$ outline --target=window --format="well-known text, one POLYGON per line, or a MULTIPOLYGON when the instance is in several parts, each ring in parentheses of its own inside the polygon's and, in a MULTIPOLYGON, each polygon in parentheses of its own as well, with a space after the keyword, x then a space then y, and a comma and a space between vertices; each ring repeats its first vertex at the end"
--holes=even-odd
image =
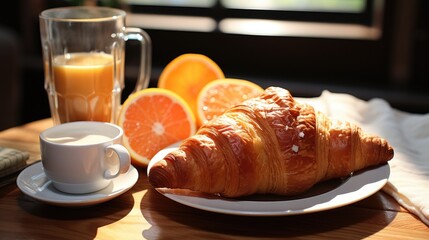
POLYGON ((126 3, 130 5, 135 5, 156 6, 165 6, 184 7, 212 7, 216 4, 216 0, 125 0, 126 3))
POLYGON ((209 32, 218 30, 225 33, 255 35, 290 36, 305 36, 345 38, 370 38, 379 37, 379 32, 372 28, 366 27, 375 25, 372 12, 374 1, 356 0, 343 1, 339 0, 309 0, 305 1, 293 0, 269 0, 265 1, 251 0, 184 0, 180 1, 170 0, 126 0, 127 4, 131 5, 132 12, 146 14, 133 14, 130 20, 132 24, 151 29, 181 30, 209 32), (315 28, 310 24, 315 22, 319 23, 315 28), (344 33, 343 35, 337 33, 344 33))
POLYGON ((386 54, 383 44, 383 25, 385 4, 384 0, 298 0, 268 0, 264 1, 252 0, 126 0, 131 13, 127 19, 129 25, 141 27, 152 36, 154 44, 154 66, 161 69, 172 59, 182 53, 195 52, 206 54, 218 63, 228 76, 257 79, 264 79, 285 82, 293 80, 303 82, 315 82, 323 84, 339 83, 348 85, 383 84, 386 80, 386 54))
POLYGON ((226 8, 245 9, 277 10, 291 10, 298 11, 321 12, 342 12, 355 13, 362 12, 366 5, 366 0, 351 0, 347 1, 339 0, 307 0, 303 1, 297 0, 285 0, 287 1, 277 0, 260 1, 254 0, 221 0, 221 2, 226 8))

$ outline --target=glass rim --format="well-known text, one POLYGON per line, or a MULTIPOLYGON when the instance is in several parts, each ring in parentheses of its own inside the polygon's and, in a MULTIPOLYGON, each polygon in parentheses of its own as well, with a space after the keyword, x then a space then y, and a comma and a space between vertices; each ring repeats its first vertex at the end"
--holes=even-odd
POLYGON ((115 20, 119 18, 123 18, 126 16, 126 12, 123 10, 115 8, 98 6, 71 6, 69 7, 62 7, 52 8, 44 10, 39 14, 39 18, 42 19, 52 21, 77 22, 100 21, 108 21, 115 20))

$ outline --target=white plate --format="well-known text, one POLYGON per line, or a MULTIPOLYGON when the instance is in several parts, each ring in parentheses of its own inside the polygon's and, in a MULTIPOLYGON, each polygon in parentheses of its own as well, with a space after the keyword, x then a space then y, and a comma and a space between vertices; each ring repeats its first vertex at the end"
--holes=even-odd
MULTIPOLYGON (((306 194, 293 197, 287 197, 268 195, 258 195, 236 199, 231 199, 185 191, 177 191, 160 188, 156 190, 168 198, 179 203, 195 208, 213 212, 236 215, 255 216, 275 216, 303 214, 331 209, 347 205, 363 199, 373 194, 382 188, 386 184, 390 174, 390 168, 388 163, 380 166, 357 172, 345 179, 341 180, 333 180, 318 184, 311 189, 306 194)), ((175 149, 175 147, 169 147, 156 154, 149 164, 148 173, 155 162, 159 161, 169 152, 175 149)))
POLYGON ((105 188, 96 192, 85 194, 68 194, 57 190, 46 176, 44 172, 42 162, 37 163, 32 165, 23 170, 19 175, 17 179, 17 184, 21 191, 27 195, 33 198, 51 205, 75 207, 94 205, 105 202, 122 194, 129 190, 138 180, 138 172, 132 165, 126 174, 122 174, 118 177, 112 180, 112 182, 105 188))

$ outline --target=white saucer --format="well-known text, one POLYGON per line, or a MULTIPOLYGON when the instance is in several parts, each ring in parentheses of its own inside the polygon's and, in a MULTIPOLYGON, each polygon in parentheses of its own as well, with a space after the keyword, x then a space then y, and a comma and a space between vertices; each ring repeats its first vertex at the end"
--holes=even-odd
POLYGON ((98 204, 112 199, 124 193, 134 186, 138 179, 139 175, 137 170, 132 165, 126 174, 122 174, 116 178, 105 188, 96 192, 85 194, 70 194, 62 192, 56 189, 51 182, 46 176, 41 162, 39 162, 28 167, 20 173, 17 179, 17 184, 21 191, 27 195, 33 198, 51 205, 74 207, 86 206, 98 204))

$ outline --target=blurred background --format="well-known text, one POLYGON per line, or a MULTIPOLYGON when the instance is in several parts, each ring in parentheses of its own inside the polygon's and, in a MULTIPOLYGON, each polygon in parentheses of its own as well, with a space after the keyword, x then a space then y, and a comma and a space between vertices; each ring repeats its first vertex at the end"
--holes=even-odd
MULTIPOLYGON (((44 86, 38 14, 46 8, 77 5, 98 5, 122 8, 128 12, 127 26, 144 28, 153 40, 153 68, 150 87, 155 87, 160 73, 168 62, 183 53, 199 53, 207 55, 219 65, 227 77, 247 79, 265 87, 273 85, 288 88, 295 97, 318 97, 323 90, 348 93, 362 99, 383 98, 396 108, 404 111, 416 113, 429 113, 429 40, 429 1, 417 0, 209 0, 115 0, 106 1, 69 0, 16 0, 3 3, 3 12, 0 18, 0 67, 1 74, 0 103, 5 111, 0 121, 0 130, 9 127, 44 118, 50 117, 48 101, 44 86)), ((133 90, 138 71, 138 46, 129 41, 126 47, 126 87, 123 99, 133 90)))

